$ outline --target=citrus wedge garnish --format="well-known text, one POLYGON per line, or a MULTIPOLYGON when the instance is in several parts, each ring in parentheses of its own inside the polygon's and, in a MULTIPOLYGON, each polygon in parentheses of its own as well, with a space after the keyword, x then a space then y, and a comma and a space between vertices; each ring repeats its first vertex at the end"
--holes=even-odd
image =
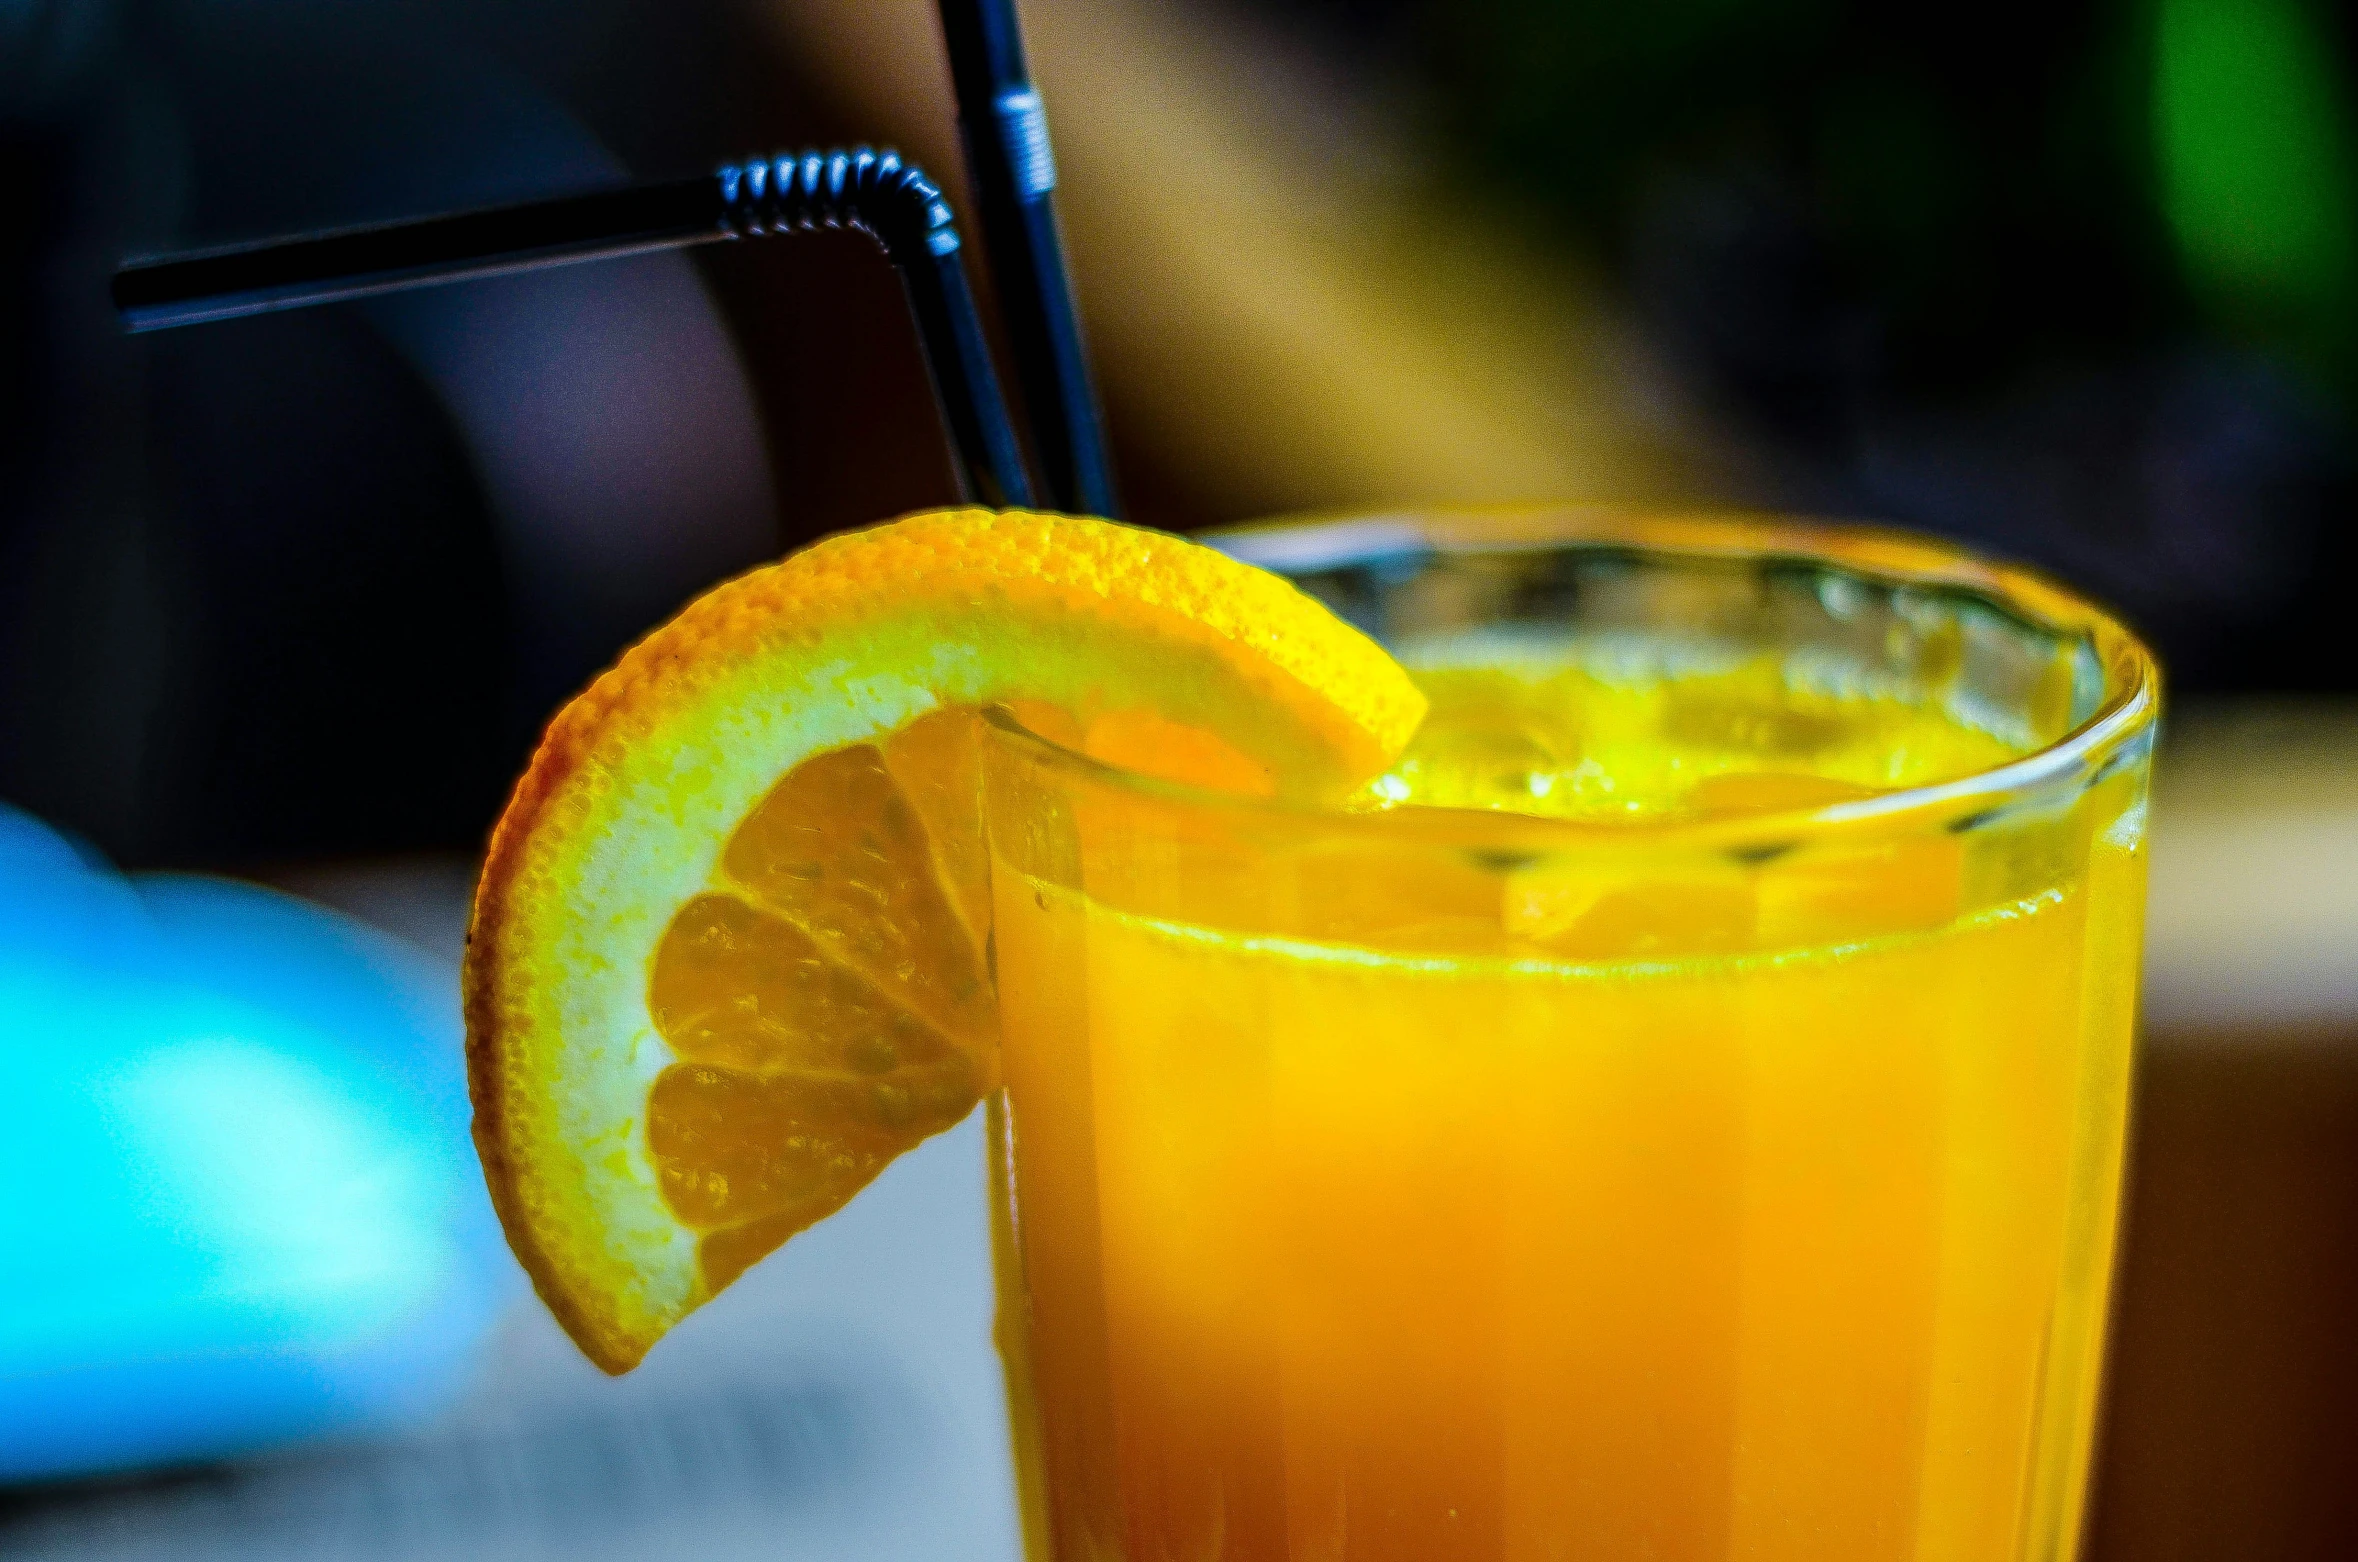
POLYGON ((495 830, 475 903, 464 979, 476 1137, 495 1206, 543 1298, 589 1357, 625 1371, 669 1328, 782 1241, 838 1208, 900 1153, 962 1119, 996 1079, 996 1009, 987 966, 988 876, 975 799, 975 710, 1006 703, 1122 764, 1245 791, 1339 794, 1386 766, 1415 729, 1424 699, 1383 651, 1287 583, 1193 543, 1104 521, 970 510, 926 514, 827 541, 712 590, 642 642, 556 716, 495 830))

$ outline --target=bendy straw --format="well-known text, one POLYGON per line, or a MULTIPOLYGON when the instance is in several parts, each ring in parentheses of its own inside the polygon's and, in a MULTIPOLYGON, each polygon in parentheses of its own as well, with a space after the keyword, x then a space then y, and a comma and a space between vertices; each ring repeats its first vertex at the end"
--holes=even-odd
POLYGON ((894 153, 863 148, 773 157, 726 165, 710 176, 337 231, 129 263, 114 277, 113 299, 131 331, 145 331, 232 318, 468 278, 742 237, 832 227, 856 228, 875 237, 903 280, 964 497, 994 506, 1027 506, 1033 495, 964 271, 953 214, 937 185, 894 153))

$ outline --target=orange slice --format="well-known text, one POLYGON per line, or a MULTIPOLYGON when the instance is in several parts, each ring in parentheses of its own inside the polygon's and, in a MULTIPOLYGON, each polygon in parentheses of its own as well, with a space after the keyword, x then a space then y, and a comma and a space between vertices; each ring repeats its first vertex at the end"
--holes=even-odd
POLYGON ((1421 718, 1423 698, 1384 652, 1287 583, 1196 544, 1104 521, 970 510, 927 514, 829 540, 715 589, 638 645, 556 716, 495 830, 475 904, 464 978, 476 1139, 507 1235, 546 1302, 593 1361, 618 1372, 767 1251, 840 1206, 902 1151, 959 1121, 995 1080, 995 1003, 983 957, 989 912, 968 712, 1002 702, 1030 710, 1120 762, 1250 791, 1342 791, 1384 769, 1421 718))

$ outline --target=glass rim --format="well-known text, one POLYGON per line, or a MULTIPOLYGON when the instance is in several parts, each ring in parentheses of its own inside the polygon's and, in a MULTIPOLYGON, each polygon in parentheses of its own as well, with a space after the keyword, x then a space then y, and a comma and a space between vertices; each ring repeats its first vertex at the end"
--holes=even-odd
POLYGON ((1514 553, 1588 545, 1671 559, 1763 560, 1840 570, 1883 585, 1964 591, 2047 633, 2085 636, 2102 670, 2104 689, 2091 714, 2051 741, 1992 767, 1856 799, 1737 816, 1568 819, 1489 809, 1422 807, 1348 809, 1299 797, 1246 795, 1150 775, 1090 756, 1028 728, 1003 707, 985 711, 986 724, 1033 759, 1074 777, 1175 808, 1247 818, 1330 835, 1381 834, 1389 845, 1534 850, 1625 844, 1653 851, 1682 844, 1712 850, 1744 849, 1768 838, 1898 832, 1958 817, 1978 821, 2076 777, 2092 783, 2156 723, 2162 675, 2151 650, 2111 612, 2032 568, 1990 558, 1955 545, 1886 527, 1736 509, 1659 511, 1597 503, 1513 506, 1404 506, 1372 511, 1313 512, 1206 530, 1195 539, 1281 576, 1407 552, 1514 553))

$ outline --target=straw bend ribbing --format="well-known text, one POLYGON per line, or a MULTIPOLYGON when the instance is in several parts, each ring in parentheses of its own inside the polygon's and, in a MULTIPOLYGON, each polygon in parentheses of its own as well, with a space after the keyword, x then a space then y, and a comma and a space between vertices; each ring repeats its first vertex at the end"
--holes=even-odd
POLYGON ((904 258, 906 245, 920 244, 933 255, 946 255, 961 246, 953 215, 938 185, 892 150, 857 149, 803 152, 725 165, 717 172, 724 209, 720 220, 733 236, 828 228, 853 228, 875 236, 896 260, 904 258))

